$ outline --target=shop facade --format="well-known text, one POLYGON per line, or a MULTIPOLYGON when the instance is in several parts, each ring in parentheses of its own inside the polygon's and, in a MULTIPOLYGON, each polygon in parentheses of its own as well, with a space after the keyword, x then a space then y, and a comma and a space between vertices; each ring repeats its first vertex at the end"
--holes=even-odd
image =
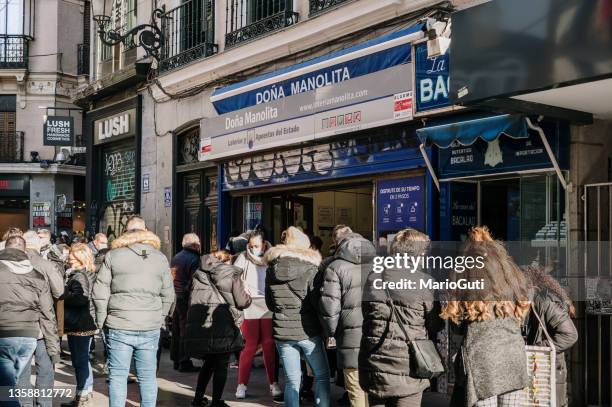
POLYGON ((88 166, 87 173, 92 175, 86 187, 88 227, 92 234, 99 231, 107 234, 110 240, 119 236, 125 229, 129 216, 140 213, 140 170, 141 104, 140 97, 136 96, 111 105, 88 111, 86 118, 86 134, 91 136, 87 138, 88 166))
POLYGON ((229 237, 259 226, 263 227, 272 243, 279 243, 281 231, 289 226, 299 226, 308 234, 321 238, 324 252, 329 247, 331 232, 335 224, 346 224, 382 247, 397 230, 410 226, 430 233, 434 227, 432 186, 419 151, 413 114, 413 83, 412 42, 423 37, 420 24, 332 53, 215 91, 210 98, 219 115, 201 122, 200 161, 217 163, 219 175, 218 243, 224 246, 229 237))

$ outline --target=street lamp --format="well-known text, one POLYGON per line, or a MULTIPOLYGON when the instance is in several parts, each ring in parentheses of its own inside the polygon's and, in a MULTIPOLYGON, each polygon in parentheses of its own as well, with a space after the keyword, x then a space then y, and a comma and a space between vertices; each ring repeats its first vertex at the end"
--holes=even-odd
POLYGON ((159 62, 159 52, 163 39, 163 33, 156 22, 163 17, 164 10, 159 8, 154 9, 152 13, 152 24, 141 24, 134 27, 123 33, 119 30, 111 28, 111 20, 110 11, 113 7, 109 7, 109 12, 107 12, 107 2, 112 0, 92 0, 93 20, 98 24, 98 32, 101 42, 109 46, 113 46, 120 43, 130 46, 141 46, 145 51, 147 55, 154 58, 159 62))

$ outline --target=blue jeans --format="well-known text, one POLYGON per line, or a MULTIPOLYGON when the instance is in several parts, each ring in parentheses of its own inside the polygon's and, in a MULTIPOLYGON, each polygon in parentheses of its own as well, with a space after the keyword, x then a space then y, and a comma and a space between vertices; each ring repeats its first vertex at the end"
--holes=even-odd
POLYGON ((315 385, 315 406, 324 407, 330 407, 330 378, 329 367, 326 352, 321 337, 313 337, 308 339, 300 341, 276 341, 277 348, 282 362, 285 376, 285 392, 284 394, 286 407, 299 407, 300 403, 299 393, 301 381, 301 376, 300 355, 302 354, 313 372, 315 385))
MULTIPOLYGON (((54 366, 47 352, 44 339, 38 339, 34 355, 36 379, 35 384, 35 389, 53 389, 54 383, 54 366)), ((38 407, 52 407, 53 397, 43 397, 36 399, 26 397, 19 400, 22 407, 30 407, 34 405, 38 407)), ((30 382, 31 372, 31 362, 28 363, 19 377, 17 386, 21 389, 28 389, 32 387, 30 382)))
POLYGON ((92 336, 78 336, 68 334, 68 343, 71 354, 72 365, 75 370, 77 394, 87 394, 93 391, 93 373, 89 358, 89 352, 91 344, 92 336))
MULTIPOLYGON (((11 337, 7 338, 0 338, 0 386, 15 388, 20 375, 30 361, 35 350, 37 342, 36 338, 22 337, 11 337)), ((2 406, 14 406, 19 407, 20 404, 18 400, 2 402, 2 406)))
POLYGON ((155 407, 158 389, 156 378, 157 352, 160 333, 159 329, 148 331, 130 331, 109 329, 105 334, 108 356, 109 382, 109 401, 110 407, 125 407, 127 395, 127 379, 133 354, 134 354, 136 373, 139 385, 141 403, 141 407, 155 407))

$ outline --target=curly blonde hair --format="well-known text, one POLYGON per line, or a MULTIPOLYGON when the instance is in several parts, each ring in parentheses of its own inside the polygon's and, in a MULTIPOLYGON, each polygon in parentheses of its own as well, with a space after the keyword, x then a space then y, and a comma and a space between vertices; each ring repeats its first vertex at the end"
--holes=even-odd
POLYGON ((471 267, 466 270, 463 277, 470 281, 484 280, 485 290, 459 290, 449 293, 450 300, 442 307, 441 317, 452 321, 458 325, 462 320, 475 321, 483 321, 498 318, 513 317, 520 321, 528 314, 530 305, 529 296, 529 284, 523 273, 513 260, 502 243, 493 238, 486 226, 471 228, 464 250, 464 256, 483 257, 484 267, 471 267))
POLYGON ((82 243, 74 243, 70 248, 70 254, 78 260, 83 266, 87 270, 91 272, 95 272, 96 271, 93 254, 90 248, 86 244, 82 243))

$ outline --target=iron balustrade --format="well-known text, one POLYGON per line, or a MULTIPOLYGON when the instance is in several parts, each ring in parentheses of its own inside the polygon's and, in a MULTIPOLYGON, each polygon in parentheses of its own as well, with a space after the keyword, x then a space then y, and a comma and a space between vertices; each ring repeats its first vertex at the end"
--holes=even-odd
POLYGON ((161 18, 161 28, 163 35, 163 40, 159 65, 159 71, 168 71, 179 67, 198 59, 207 57, 216 53, 218 48, 214 41, 214 0, 190 0, 164 13, 161 18))
POLYGON ((28 64, 28 49, 29 37, 22 35, 0 34, 0 69, 14 69, 27 68, 28 64))
POLYGON ((232 47, 294 24, 298 22, 298 13, 293 11, 293 0, 227 0, 227 10, 225 44, 226 48, 232 47))
POLYGON ((349 0, 309 0, 309 7, 310 5, 309 12, 310 16, 316 15, 328 10, 348 1, 349 0))
POLYGON ((89 75, 89 71, 90 57, 89 53, 90 49, 89 44, 78 44, 77 49, 77 75, 89 75))
POLYGON ((24 162, 24 133, 21 131, 0 131, 0 162, 7 163, 24 162))

